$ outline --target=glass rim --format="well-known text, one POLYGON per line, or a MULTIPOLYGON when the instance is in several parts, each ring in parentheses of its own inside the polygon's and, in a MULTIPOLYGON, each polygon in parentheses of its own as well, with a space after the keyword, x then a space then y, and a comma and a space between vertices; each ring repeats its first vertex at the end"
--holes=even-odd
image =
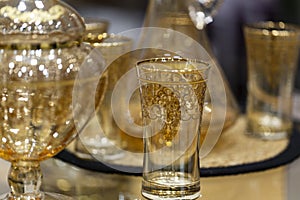
POLYGON ((169 57, 165 56, 167 57, 159 57, 144 59, 137 62, 136 65, 137 68, 141 68, 144 70, 154 72, 160 71, 161 72, 165 72, 178 73, 183 72, 208 71, 211 67, 211 65, 209 63, 202 60, 197 59, 183 58, 179 56, 169 57), (189 65, 192 65, 193 63, 198 64, 193 68, 175 69, 176 68, 164 69, 159 69, 151 68, 143 66, 143 64, 147 64, 145 63, 152 64, 150 63, 163 64, 174 63, 174 61, 180 63, 185 63, 189 65), (201 66, 199 69, 199 64, 201 64, 201 66))
POLYGON ((110 34, 105 35, 101 42, 96 42, 92 44, 92 46, 97 47, 118 47, 133 43, 132 39, 128 37, 112 33, 110 34))
POLYGON ((249 23, 244 25, 244 32, 252 34, 258 34, 267 36, 270 35, 280 37, 280 36, 284 37, 290 35, 299 35, 300 37, 300 26, 298 26, 294 24, 288 23, 281 21, 261 21, 259 22, 249 23))
POLYGON ((101 32, 99 31, 101 30, 103 32, 107 32, 107 29, 109 25, 109 21, 105 19, 100 18, 84 17, 84 20, 86 28, 86 32, 95 31, 101 32))

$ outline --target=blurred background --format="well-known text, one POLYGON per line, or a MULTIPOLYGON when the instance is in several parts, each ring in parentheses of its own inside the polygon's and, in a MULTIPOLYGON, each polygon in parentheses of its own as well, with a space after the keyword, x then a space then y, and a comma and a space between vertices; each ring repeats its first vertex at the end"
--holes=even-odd
MULTIPOLYGON (((207 26, 207 31, 214 53, 230 84, 232 91, 240 105, 244 105, 246 98, 247 91, 246 86, 247 73, 246 69, 245 48, 242 28, 244 24, 259 21, 267 20, 282 21, 300 25, 300 0, 224 0, 213 22, 207 26)), ((145 14, 149 0, 64 0, 72 6, 84 17, 90 17, 104 19, 108 20, 110 24, 109 28, 109 32, 116 33, 134 28, 138 28, 142 27, 145 14)), ((298 66, 298 73, 295 84, 296 89, 300 90, 300 70, 298 66)))

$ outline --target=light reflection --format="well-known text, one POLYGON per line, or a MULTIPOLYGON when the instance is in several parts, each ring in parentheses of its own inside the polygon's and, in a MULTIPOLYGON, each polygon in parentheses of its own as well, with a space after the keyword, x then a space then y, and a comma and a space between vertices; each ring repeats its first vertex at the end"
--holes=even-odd
POLYGON ((33 76, 33 71, 31 69, 29 72, 29 76, 33 76))
POLYGON ((204 110, 209 113, 213 112, 212 111, 212 109, 208 106, 204 106, 204 110))
POLYGON ((9 63, 9 68, 12 69, 14 68, 15 64, 12 62, 9 63))
POLYGON ((21 29, 23 29, 27 28, 28 24, 27 23, 23 23, 21 27, 21 29))
POLYGON ((58 58, 56 62, 57 64, 61 64, 62 63, 62 59, 60 58, 58 58))
POLYGON ((29 53, 29 55, 35 55, 35 50, 30 50, 29 53))
POLYGON ((23 50, 22 53, 23 56, 27 56, 27 50, 23 50))
POLYGON ((20 129, 10 129, 10 133, 11 132, 15 134, 18 134, 19 130, 20 129))
POLYGON ((41 25, 38 25, 38 29, 41 30, 43 29, 43 25, 39 24, 41 25))
POLYGON ((54 107, 55 105, 56 104, 52 101, 50 101, 49 104, 50 107, 54 107))
POLYGON ((60 21, 58 22, 57 23, 55 27, 57 29, 61 26, 61 22, 60 21))
POLYGON ((49 76, 48 70, 46 69, 44 70, 43 71, 43 75, 47 77, 49 76))
POLYGON ((36 66, 38 62, 37 59, 31 59, 30 64, 35 66, 35 64, 36 66))
POLYGON ((35 23, 34 23, 37 27, 41 24, 41 20, 40 19, 36 19, 35 23))
POLYGON ((40 65, 39 67, 39 71, 43 71, 45 68, 45 66, 44 65, 40 65))
POLYGON ((36 50, 35 53, 36 56, 40 57, 42 54, 42 50, 36 50))
POLYGON ((51 60, 55 59, 55 55, 51 54, 48 56, 49 60, 51 60))
POLYGON ((27 102, 28 100, 28 98, 24 97, 20 97, 19 96, 18 101, 22 101, 27 102))
POLYGON ((67 192, 71 190, 72 188, 72 184, 70 184, 70 182, 68 180, 64 179, 58 179, 56 182, 57 187, 61 190, 65 192, 67 192))
POLYGON ((35 4, 37 8, 42 9, 44 8, 44 5, 42 1, 35 1, 35 4))
POLYGON ((27 69, 26 66, 22 66, 21 68, 21 72, 24 73, 28 70, 27 69))
POLYGON ((22 77, 22 72, 20 71, 19 70, 18 75, 19 78, 22 77))
POLYGON ((18 10, 21 11, 25 11, 26 9, 26 4, 25 3, 21 1, 18 6, 18 10))
POLYGON ((5 143, 7 142, 7 139, 4 137, 2 137, 2 142, 5 143))
POLYGON ((30 111, 28 108, 24 107, 24 110, 23 108, 25 115, 27 115, 31 112, 30 111))
POLYGON ((53 135, 54 138, 57 138, 59 135, 56 131, 53 135))
POLYGON ((17 18, 16 17, 13 21, 15 22, 13 23, 19 23, 19 19, 17 18))
POLYGON ((14 112, 14 108, 9 108, 9 113, 13 113, 14 112))
POLYGON ((23 61, 23 56, 17 55, 16 57, 16 61, 21 62, 23 61))

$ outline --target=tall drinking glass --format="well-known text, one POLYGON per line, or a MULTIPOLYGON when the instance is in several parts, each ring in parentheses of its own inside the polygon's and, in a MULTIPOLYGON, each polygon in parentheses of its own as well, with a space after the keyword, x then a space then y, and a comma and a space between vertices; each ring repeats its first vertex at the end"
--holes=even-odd
POLYGON ((195 199, 200 196, 199 147, 201 121, 206 87, 206 82, 209 70, 209 65, 200 61, 190 60, 179 58, 157 58, 138 62, 137 67, 138 77, 140 84, 140 92, 142 107, 143 128, 144 140, 144 155, 143 172, 142 195, 150 199, 195 199))
POLYGON ((296 68, 298 62, 299 48, 299 39, 300 35, 299 28, 292 25, 281 22, 262 22, 246 26, 244 30, 247 50, 248 76, 247 119, 247 134, 268 140, 282 139, 288 137, 292 128, 292 117, 291 113, 294 83, 296 68))
MULTIPOLYGON (((133 43, 132 39, 124 36, 103 33, 101 39, 92 40, 91 33, 90 36, 90 40, 85 41, 101 52, 108 66, 101 77, 100 82, 102 85, 102 93, 100 98, 99 109, 84 131, 80 135, 80 136, 76 142, 76 151, 79 156, 86 158, 92 157, 99 160, 110 162, 120 159, 124 157, 124 152, 121 148, 125 148, 130 144, 131 140, 123 140, 122 136, 125 135, 119 128, 116 123, 113 116, 112 111, 111 99, 112 93, 117 82, 124 72, 129 66, 129 59, 123 58, 119 58, 124 54, 130 51, 133 43), (101 128, 96 124, 100 122, 101 128)), ((102 35, 98 32, 95 32, 96 35, 102 35)))

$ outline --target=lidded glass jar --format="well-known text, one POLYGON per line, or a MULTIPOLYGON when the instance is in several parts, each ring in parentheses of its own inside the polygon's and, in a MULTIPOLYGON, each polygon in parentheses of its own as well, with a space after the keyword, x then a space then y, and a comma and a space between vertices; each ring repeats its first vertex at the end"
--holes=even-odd
POLYGON ((8 65, 7 67, 1 67, 1 74, 2 78, 7 79, 7 75, 17 80, 32 79, 40 80, 47 79, 58 79, 63 76, 65 77, 74 78, 75 72, 78 71, 79 60, 89 53, 90 49, 85 49, 81 47, 81 40, 85 30, 85 26, 83 20, 77 12, 62 2, 55 0, 49 0, 45 1, 39 0, 7 0, 0 2, 0 50, 1 48, 0 57, 3 66, 8 65), (73 66, 71 70, 70 65, 73 66))
MULTIPOLYGON (((56 199, 57 196, 44 193, 39 190, 41 183, 42 176, 39 162, 53 156, 59 152, 76 137, 78 127, 82 128, 86 122, 89 114, 85 110, 90 103, 86 100, 84 106, 79 103, 74 104, 74 100, 78 100, 79 96, 73 95, 79 73, 84 65, 93 66, 81 77, 86 78, 79 85, 88 89, 93 78, 87 76, 96 74, 100 67, 91 56, 91 47, 80 42, 85 31, 85 26, 81 16, 73 9, 64 3, 57 0, 2 0, 0 4, 0 93, 0 121, 1 125, 0 136, 0 157, 12 163, 8 178, 11 190, 6 199, 56 199)), ((64 199, 58 195, 59 199, 64 199)))
POLYGON ((71 45, 80 40, 85 30, 85 26, 82 19, 75 10, 60 1, 52 0, 43 1, 41 0, 7 0, 0 2, 1 38, 2 36, 1 45, 9 44, 17 46, 29 49, 38 48, 55 48, 58 46, 64 47, 67 45, 71 46, 71 45))

